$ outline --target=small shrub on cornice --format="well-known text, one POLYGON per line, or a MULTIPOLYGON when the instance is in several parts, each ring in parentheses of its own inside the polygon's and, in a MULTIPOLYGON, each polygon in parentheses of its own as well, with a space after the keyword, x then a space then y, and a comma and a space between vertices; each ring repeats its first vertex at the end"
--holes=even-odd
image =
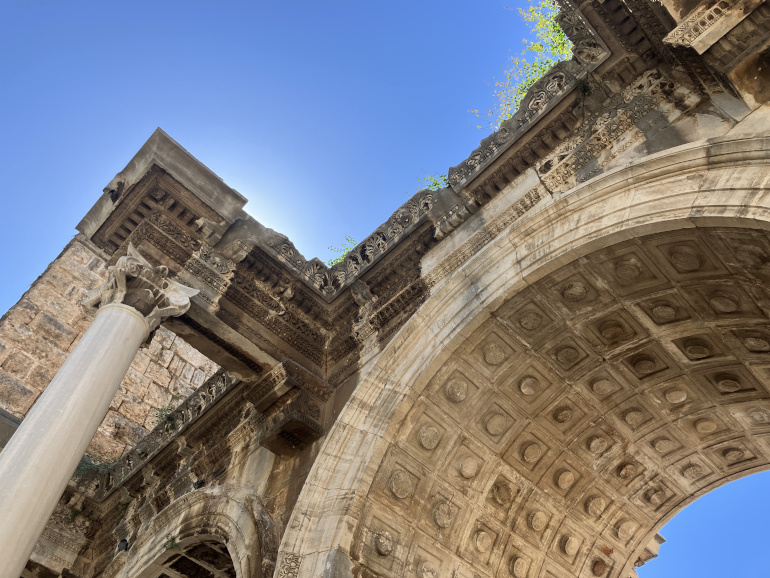
POLYGON ((327 266, 332 267, 332 266, 342 262, 350 251, 352 251, 358 243, 350 236, 346 236, 345 239, 346 243, 343 243, 341 247, 328 246, 328 249, 340 255, 331 259, 326 262, 327 266))
POLYGON ((502 122, 512 117, 529 88, 543 76, 558 62, 570 59, 572 55, 572 43, 556 21, 560 9, 553 0, 529 1, 529 5, 526 9, 518 8, 519 13, 523 19, 529 32, 529 38, 523 38, 524 47, 518 55, 509 57, 510 66, 503 71, 503 78, 494 82, 497 104, 482 114, 479 109, 468 110, 475 116, 486 121, 476 128, 498 130, 502 122))

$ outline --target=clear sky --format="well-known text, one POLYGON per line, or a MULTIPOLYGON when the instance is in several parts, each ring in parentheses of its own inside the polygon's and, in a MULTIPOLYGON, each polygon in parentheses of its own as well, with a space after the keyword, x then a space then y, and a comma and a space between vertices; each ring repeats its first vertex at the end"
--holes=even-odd
MULTIPOLYGON (((440 173, 464 160, 486 133, 475 129, 476 119, 465 111, 493 105, 492 87, 510 50, 518 51, 525 32, 516 13, 504 9, 522 4, 521 0, 445 1, 286 0, 280 1, 59 1, 10 2, 0 2, 0 181, 2 220, 0 231, 0 312, 9 309, 73 236, 77 222, 98 199, 104 186, 119 172, 158 126, 250 200, 245 209, 262 223, 289 236, 306 257, 332 258, 328 245, 339 245, 347 234, 361 241, 415 192, 424 173, 440 173)), ((752 537, 767 540, 768 474, 745 479, 753 491, 735 482, 695 503, 666 527, 662 557, 639 570, 641 578, 676 577, 770 576, 765 546, 745 546, 752 537), (718 540, 710 546, 700 531, 718 540), (700 560, 706 564, 695 572, 691 566, 700 560), (725 571, 714 560, 728 560, 725 571), (738 543, 727 545, 726 539, 737 536, 738 543)))

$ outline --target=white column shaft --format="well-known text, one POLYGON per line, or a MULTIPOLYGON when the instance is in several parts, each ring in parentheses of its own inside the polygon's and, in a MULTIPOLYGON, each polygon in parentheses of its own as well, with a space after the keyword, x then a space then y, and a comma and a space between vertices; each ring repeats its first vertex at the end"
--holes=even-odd
POLYGON ((0 454, 0 578, 18 578, 67 484, 109 408, 110 404, 141 344, 148 335, 149 327, 143 316, 133 308, 122 304, 112 304, 101 307, 89 328, 0 454))

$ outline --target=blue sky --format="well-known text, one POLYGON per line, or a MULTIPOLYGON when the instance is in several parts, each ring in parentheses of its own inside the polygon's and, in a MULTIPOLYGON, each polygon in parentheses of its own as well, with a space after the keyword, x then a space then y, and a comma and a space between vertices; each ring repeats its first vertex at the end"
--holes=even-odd
MULTIPOLYGON (((264 224, 289 236, 305 256, 333 257, 327 246, 341 244, 347 234, 361 241, 414 192, 423 173, 440 173, 463 160, 486 134, 466 110, 492 106, 492 83, 510 51, 518 51, 525 32, 517 15, 504 7, 522 5, 519 0, 369 2, 358 0, 248 2, 210 1, 40 1, 0 3, 0 167, 3 225, 0 229, 0 312, 13 305, 75 233, 74 226, 158 125, 248 199, 247 211, 264 224)), ((768 473, 729 485, 695 503, 661 532, 670 541, 661 548, 662 557, 640 569, 640 577, 770 576, 765 554, 768 473), (727 571, 716 562, 723 557, 727 571)))
POLYGON ((248 199, 247 211, 264 224, 289 236, 307 257, 331 258, 328 245, 339 245, 348 234, 360 241, 414 193, 423 174, 441 172, 465 159, 485 134, 475 128, 467 109, 489 107, 493 100, 489 82, 499 75, 509 49, 518 49, 524 32, 517 14, 504 9, 509 0, 486 0, 482 5, 466 2, 389 1, 376 3, 352 0, 261 2, 161 2, 7 2, 0 4, 0 64, 5 88, 0 95, 0 163, 5 211, 15 216, 0 231, 0 244, 19 248, 2 254, 0 265, 15 272, 3 289, 0 310, 12 305, 73 234, 75 225, 158 125, 248 199))

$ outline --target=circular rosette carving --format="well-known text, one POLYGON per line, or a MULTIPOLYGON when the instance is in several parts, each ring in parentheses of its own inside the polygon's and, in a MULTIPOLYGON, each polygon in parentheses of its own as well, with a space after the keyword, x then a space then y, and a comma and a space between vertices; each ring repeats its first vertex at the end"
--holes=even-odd
POLYGON ((477 550, 481 553, 485 553, 490 551, 492 547, 493 543, 493 539, 487 531, 480 530, 475 534, 474 541, 477 550))
POLYGON ((544 513, 540 511, 534 511, 528 518, 527 523, 531 529, 537 532, 544 530, 548 522, 548 516, 544 513))
POLYGON ((529 565, 529 562, 523 557, 514 555, 509 559, 508 568, 510 575, 516 578, 526 578, 529 565))
POLYGON ((435 506, 432 513, 433 521, 439 528, 444 529, 448 528, 451 524, 454 516, 454 510, 448 502, 442 501, 435 506))
POLYGON ((506 358, 506 353, 502 346, 496 343, 488 343, 483 350, 483 356, 485 361, 489 364, 495 366, 501 364, 506 358))
POLYGON ((448 400, 455 404, 463 402, 466 398, 468 394, 468 384, 464 380, 457 378, 450 379, 445 388, 445 395, 448 400))
POLYGON ((375 550, 377 554, 384 557, 390 555, 394 548, 394 541, 392 535, 386 531, 380 531, 375 535, 374 542, 375 550))
POLYGON ((532 311, 523 313, 519 318, 518 321, 522 328, 528 331, 533 331, 540 327, 542 323, 542 316, 536 312, 532 311))
POLYGON ((602 378, 595 381, 591 385, 591 389, 595 394, 603 396, 612 393, 617 389, 610 379, 602 378))
POLYGON ((523 449, 522 456, 526 463, 533 464, 539 460, 542 455, 542 449, 540 445, 536 443, 530 443, 523 449))
POLYGON ((478 460, 472 457, 466 457, 460 464, 459 471, 463 478, 467 479, 471 479, 475 477, 477 473, 479 468, 479 464, 478 460))
POLYGON ((438 578, 438 573, 434 566, 430 562, 424 561, 419 564, 417 571, 418 578, 438 578))
POLYGON ((432 450, 436 448, 440 440, 440 432, 434 426, 428 425, 424 425, 420 430, 418 434, 418 439, 421 446, 427 450, 432 450))
POLYGON ((389 485, 392 493, 399 499, 406 499, 411 493, 413 489, 411 476, 403 470, 397 470, 391 476, 389 485))
POLYGON ((496 503, 501 506, 505 506, 511 503, 514 497, 514 488, 508 482, 500 480, 494 484, 491 490, 491 496, 496 503))

